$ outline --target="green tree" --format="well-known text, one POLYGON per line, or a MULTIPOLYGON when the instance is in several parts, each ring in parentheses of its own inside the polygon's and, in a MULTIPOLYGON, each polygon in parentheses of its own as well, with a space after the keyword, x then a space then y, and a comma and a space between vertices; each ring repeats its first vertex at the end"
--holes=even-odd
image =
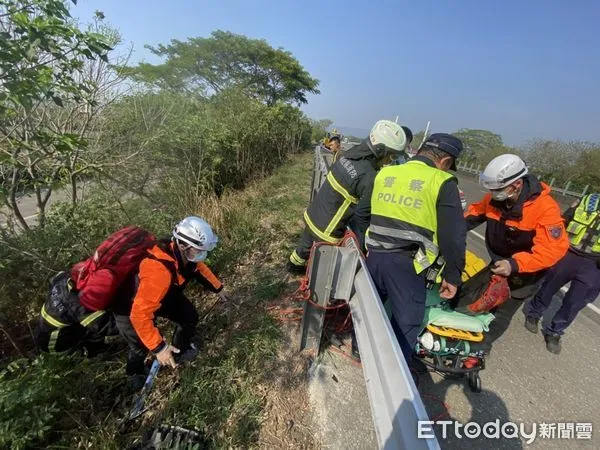
POLYGON ((487 130, 469 129, 460 129, 452 134, 462 140, 464 151, 460 158, 462 161, 470 163, 484 163, 483 157, 495 149, 503 149, 504 145, 501 136, 492 132, 487 130))
POLYGON ((589 184, 591 192, 600 192, 600 144, 587 144, 587 148, 582 150, 580 154, 578 155, 575 167, 577 180, 581 185, 589 184))
POLYGON ((272 105, 279 101, 297 104, 307 103, 307 94, 318 94, 319 81, 313 78, 290 52, 280 48, 276 49, 270 46, 265 40, 249 38, 245 36, 219 30, 213 32, 209 38, 197 37, 186 41, 172 40, 170 44, 156 47, 146 46, 156 55, 166 59, 163 64, 155 65, 143 63, 134 68, 129 68, 130 74, 139 81, 170 90, 195 92, 204 95, 216 93, 232 87, 241 88, 247 94, 259 99, 268 105, 272 105))
POLYGON ((333 121, 329 119, 319 119, 321 120, 310 119, 310 123, 312 130, 311 139, 313 143, 321 141, 327 134, 327 130, 333 123, 333 121))
POLYGON ((106 63, 111 46, 105 36, 97 32, 80 30, 72 20, 66 5, 62 0, 0 0, 0 72, 2 79, 0 86, 0 162, 2 166, 2 189, 3 199, 23 228, 29 228, 19 211, 16 199, 20 190, 33 189, 37 199, 40 223, 43 227, 45 206, 50 196, 52 184, 58 181, 72 161, 70 155, 83 149, 88 145, 84 134, 76 130, 80 117, 85 115, 98 104, 98 92, 95 80, 85 76, 90 67, 86 62, 99 60, 106 63), (64 126, 51 126, 59 111, 69 105, 73 106, 70 115, 65 116, 64 126))
POLYGON ((587 142, 537 139, 530 142, 523 148, 523 156, 526 161, 532 170, 546 179, 555 178, 557 182, 563 183, 570 180, 574 180, 586 177, 597 167, 595 154, 598 149, 598 145, 587 142))

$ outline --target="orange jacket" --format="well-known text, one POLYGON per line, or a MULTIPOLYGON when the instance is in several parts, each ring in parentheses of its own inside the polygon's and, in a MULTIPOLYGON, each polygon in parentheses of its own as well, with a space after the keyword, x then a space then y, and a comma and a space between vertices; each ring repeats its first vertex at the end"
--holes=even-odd
POLYGON ((513 273, 532 273, 547 269, 556 264, 566 253, 569 247, 569 242, 558 203, 550 195, 551 188, 531 175, 525 177, 523 191, 517 203, 509 209, 502 208, 502 203, 493 201, 490 192, 486 194, 480 202, 471 204, 465 213, 465 217, 469 230, 486 221, 486 232, 485 241, 493 260, 508 259, 513 269, 513 273))
POLYGON ((219 292, 223 287, 220 281, 204 263, 197 263, 192 273, 185 277, 178 265, 177 259, 172 255, 172 242, 170 246, 171 252, 165 252, 159 246, 155 246, 148 250, 151 256, 142 260, 138 271, 139 284, 134 298, 130 316, 131 323, 141 341, 149 350, 154 351, 163 345, 163 338, 154 323, 155 313, 161 306, 162 301, 172 287, 183 287, 190 278, 198 279, 204 286, 214 292, 219 292), (168 267, 174 268, 174 274, 168 267))

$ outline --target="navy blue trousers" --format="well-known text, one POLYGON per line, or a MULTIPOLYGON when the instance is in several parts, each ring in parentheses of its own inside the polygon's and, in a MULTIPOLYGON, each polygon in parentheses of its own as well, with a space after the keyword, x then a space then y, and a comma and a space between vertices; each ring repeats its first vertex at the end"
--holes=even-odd
POLYGON ((575 319, 579 311, 596 298, 600 292, 600 271, 596 262, 584 257, 575 254, 569 251, 554 267, 547 272, 541 287, 532 300, 527 310, 527 316, 535 318, 541 318, 545 310, 550 306, 553 297, 564 284, 571 282, 570 287, 564 298, 561 306, 554 316, 550 324, 544 326, 544 334, 550 334, 563 335, 565 330, 575 319))
POLYGON ((370 251, 367 258, 367 266, 383 302, 386 298, 391 303, 392 311, 392 326, 406 360, 410 362, 412 358, 419 333, 421 329, 425 311, 426 297, 425 276, 416 274, 412 259, 408 256, 400 253, 392 252, 384 253, 370 251))

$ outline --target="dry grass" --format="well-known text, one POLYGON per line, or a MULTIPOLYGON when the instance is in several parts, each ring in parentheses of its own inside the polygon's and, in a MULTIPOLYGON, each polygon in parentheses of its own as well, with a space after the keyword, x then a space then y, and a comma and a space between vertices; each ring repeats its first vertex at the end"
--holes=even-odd
MULTIPOLYGON (((7 416, 6 430, 15 429, 11 424, 29 427, 34 433, 24 448, 34 445, 58 448, 87 448, 118 449, 139 445, 153 428, 160 424, 170 424, 198 430, 203 437, 205 448, 314 448, 319 446, 311 429, 305 379, 307 360, 297 353, 297 331, 293 325, 283 326, 268 313, 268 305, 283 305, 297 286, 297 280, 290 280, 285 270, 285 263, 301 231, 301 214, 307 203, 310 179, 311 154, 296 156, 269 177, 252 183, 244 191, 226 192, 219 200, 213 197, 203 198, 184 213, 201 215, 214 225, 220 237, 220 246, 211 256, 210 264, 221 277, 232 300, 230 304, 218 304, 198 329, 203 344, 198 359, 176 371, 161 369, 147 403, 149 409, 140 422, 127 433, 119 433, 119 422, 132 406, 133 397, 125 394, 124 383, 125 348, 122 344, 113 355, 88 361, 56 359, 51 365, 46 361, 31 365, 12 381, 0 385, 7 393, 36 405, 36 410, 50 412, 51 416, 40 418, 40 427, 48 425, 51 429, 30 428, 28 417, 7 416), (57 393, 45 387, 61 385, 57 393)), ((173 204, 154 208, 151 213, 143 205, 131 210, 160 218, 152 222, 157 230, 182 213, 173 204)), ((202 317, 214 302, 215 296, 191 285, 186 292, 195 303, 202 317)), ((117 226, 111 223, 101 225, 107 228, 117 226)), ((158 326, 169 335, 164 324, 158 326)))

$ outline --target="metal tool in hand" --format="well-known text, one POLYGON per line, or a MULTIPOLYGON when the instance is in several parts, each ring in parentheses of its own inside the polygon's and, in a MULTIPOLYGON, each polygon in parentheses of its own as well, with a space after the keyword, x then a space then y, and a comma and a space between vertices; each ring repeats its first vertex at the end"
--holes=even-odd
POLYGON ((152 364, 150 371, 145 381, 144 385, 134 403, 134 405, 129 414, 128 419, 130 421, 135 419, 143 414, 144 410, 144 405, 147 398, 151 390, 156 376, 159 371, 160 367, 160 363, 155 359, 152 364))

